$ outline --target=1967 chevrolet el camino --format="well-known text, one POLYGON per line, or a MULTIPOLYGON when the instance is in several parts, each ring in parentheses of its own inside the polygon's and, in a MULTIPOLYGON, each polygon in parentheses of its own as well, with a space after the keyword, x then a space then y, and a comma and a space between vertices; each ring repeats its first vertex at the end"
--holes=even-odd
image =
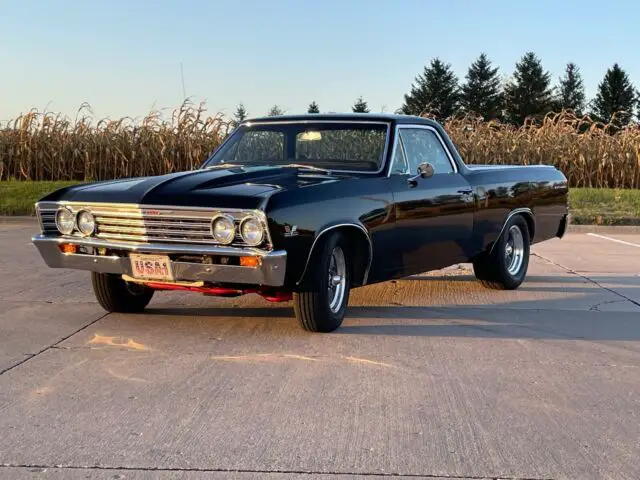
POLYGON ((158 176, 91 183, 57 190, 35 204, 42 233, 32 239, 48 267, 90 270, 94 292, 101 307, 112 312, 142 312, 157 290, 183 290, 223 296, 257 293, 269 301, 293 301, 295 314, 304 330, 326 332, 339 328, 347 310, 350 289, 441 268, 461 262, 472 262, 476 278, 488 288, 516 289, 527 274, 530 245, 564 235, 567 225, 567 179, 553 166, 466 166, 444 129, 434 121, 418 117, 369 114, 329 115, 314 114, 253 119, 243 122, 198 169, 158 176))

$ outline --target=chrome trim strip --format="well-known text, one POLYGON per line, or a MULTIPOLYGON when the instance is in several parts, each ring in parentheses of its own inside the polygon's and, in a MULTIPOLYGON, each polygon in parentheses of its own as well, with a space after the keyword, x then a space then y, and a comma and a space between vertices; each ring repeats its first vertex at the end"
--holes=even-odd
POLYGON ((130 209, 132 208, 144 210, 169 210, 192 211, 198 211, 214 213, 221 211, 226 212, 251 213, 265 213, 261 210, 255 209, 248 209, 226 208, 223 209, 211 207, 183 206, 147 204, 125 203, 94 202, 63 201, 40 201, 35 204, 36 208, 44 210, 55 210, 58 206, 97 207, 117 208, 130 209))
MULTIPOLYGON (((400 137, 399 132, 402 129, 420 129, 429 130, 434 132, 446 154, 453 168, 453 173, 459 173, 459 169, 457 164, 449 149, 441 135, 435 127, 427 125, 409 124, 400 124, 395 126, 395 137, 397 141, 400 137)), ((407 156, 405 150, 405 157, 407 160, 407 166, 409 169, 409 160, 407 156)), ((387 177, 390 177, 391 173, 391 169, 390 167, 387 173, 387 177)), ((404 150, 404 145, 402 144, 403 152, 404 150)), ((407 172, 407 174, 411 174, 411 172, 407 172)))
POLYGON ((234 247, 211 245, 189 245, 177 244, 155 243, 150 244, 129 242, 122 242, 81 237, 37 235, 31 238, 33 243, 44 242, 59 244, 72 244, 85 247, 104 248, 115 250, 122 250, 132 252, 155 253, 210 255, 237 256, 257 256, 264 257, 274 252, 272 251, 266 251, 251 247, 234 247))
MULTIPOLYGON (((248 127, 259 125, 300 124, 316 123, 343 124, 363 124, 386 125, 386 129, 385 146, 383 151, 381 164, 379 169, 375 172, 356 170, 352 170, 330 169, 331 172, 344 173, 353 173, 360 174, 377 175, 381 173, 385 170, 387 163, 387 155, 389 151, 389 147, 391 127, 391 121, 371 120, 372 121, 360 120, 318 120, 310 119, 308 120, 301 120, 263 121, 253 122, 249 120, 240 123, 236 129, 243 126, 248 127)), ((198 169, 206 169, 212 159, 227 141, 230 141, 235 132, 234 132, 211 154, 198 169)), ((273 165, 286 167, 286 164, 273 165)))
POLYGON ((525 213, 531 216, 535 228, 535 217, 531 209, 527 208, 516 208, 510 212, 504 222, 500 232, 493 243, 489 252, 492 253, 494 249, 498 239, 502 236, 507 225, 510 219, 514 216, 518 214, 525 213))
POLYGON ((212 245, 210 244, 223 245, 216 241, 210 237, 206 238, 200 237, 196 238, 190 237, 188 241, 178 237, 173 238, 165 235, 156 237, 149 235, 130 234, 107 232, 95 235, 94 238, 107 240, 124 241, 141 244, 148 243, 158 243, 195 244, 212 245))
POLYGON ((297 286, 301 283, 307 271, 308 267, 315 245, 322 235, 331 230, 339 227, 352 226, 359 228, 365 235, 368 241, 369 247, 369 261, 364 273, 362 285, 366 285, 373 258, 373 247, 371 239, 366 229, 362 225, 355 223, 343 223, 331 226, 324 229, 316 236, 313 242, 300 279, 296 282, 297 286))

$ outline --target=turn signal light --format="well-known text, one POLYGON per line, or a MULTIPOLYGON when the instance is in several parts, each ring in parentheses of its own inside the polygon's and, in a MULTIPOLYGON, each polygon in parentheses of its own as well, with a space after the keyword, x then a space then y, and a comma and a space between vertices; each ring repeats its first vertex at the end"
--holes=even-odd
POLYGON ((73 244, 61 244, 59 247, 60 249, 63 253, 72 254, 77 253, 77 246, 73 244))
POLYGON ((240 258, 240 264, 241 266, 250 267, 258 267, 260 264, 260 258, 256 256, 243 256, 241 257, 240 258))

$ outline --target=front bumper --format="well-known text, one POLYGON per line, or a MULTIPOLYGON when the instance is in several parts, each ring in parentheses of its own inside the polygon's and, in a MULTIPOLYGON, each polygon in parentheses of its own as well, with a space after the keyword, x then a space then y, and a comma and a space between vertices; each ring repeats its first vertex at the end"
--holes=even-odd
POLYGON ((82 238, 39 235, 32 238, 46 264, 52 268, 67 268, 132 276, 132 269, 127 252, 157 254, 166 254, 171 256, 194 255, 232 257, 260 256, 259 266, 251 267, 232 265, 199 263, 180 261, 170 261, 176 281, 201 281, 219 284, 241 284, 278 287, 284 284, 287 254, 283 250, 266 252, 258 249, 201 245, 152 244, 133 244, 125 242, 107 241, 90 238, 82 238), (60 248, 60 244, 72 244, 89 251, 103 248, 112 251, 124 252, 124 255, 102 255, 87 253, 63 253, 60 248))

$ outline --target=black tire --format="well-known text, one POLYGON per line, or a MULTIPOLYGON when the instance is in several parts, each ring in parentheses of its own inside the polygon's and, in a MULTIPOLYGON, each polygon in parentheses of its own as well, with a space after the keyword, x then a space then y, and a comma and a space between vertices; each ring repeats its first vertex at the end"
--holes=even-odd
POLYGON ((514 215, 508 222, 501 235, 496 241, 492 251, 485 252, 473 260, 474 274, 483 286, 490 289, 509 290, 517 289, 523 282, 527 274, 530 252, 530 240, 527 222, 521 215, 514 215), (511 264, 512 256, 508 255, 509 245, 514 253, 514 233, 513 228, 520 232, 522 239, 522 256, 520 264, 517 269, 510 271, 510 266, 516 267, 518 262, 511 264))
MULTIPOLYGON (((293 294, 295 315, 304 330, 314 332, 330 332, 338 328, 342 324, 347 308, 351 284, 351 264, 347 241, 342 234, 336 232, 329 235, 322 244, 317 246, 309 265, 309 269, 302 282, 300 290, 293 294), (332 300, 339 300, 340 296, 334 298, 334 293, 330 289, 330 269, 334 252, 339 256, 338 250, 342 252, 344 260, 343 278, 344 282, 341 300, 336 303, 333 310, 330 305, 332 300)), ((332 288, 340 288, 340 284, 332 288)))
POLYGON ((153 290, 142 285, 126 282, 118 275, 92 272, 92 283, 95 296, 102 308, 109 312, 134 313, 138 313, 143 311, 149 303, 154 293, 153 290))

